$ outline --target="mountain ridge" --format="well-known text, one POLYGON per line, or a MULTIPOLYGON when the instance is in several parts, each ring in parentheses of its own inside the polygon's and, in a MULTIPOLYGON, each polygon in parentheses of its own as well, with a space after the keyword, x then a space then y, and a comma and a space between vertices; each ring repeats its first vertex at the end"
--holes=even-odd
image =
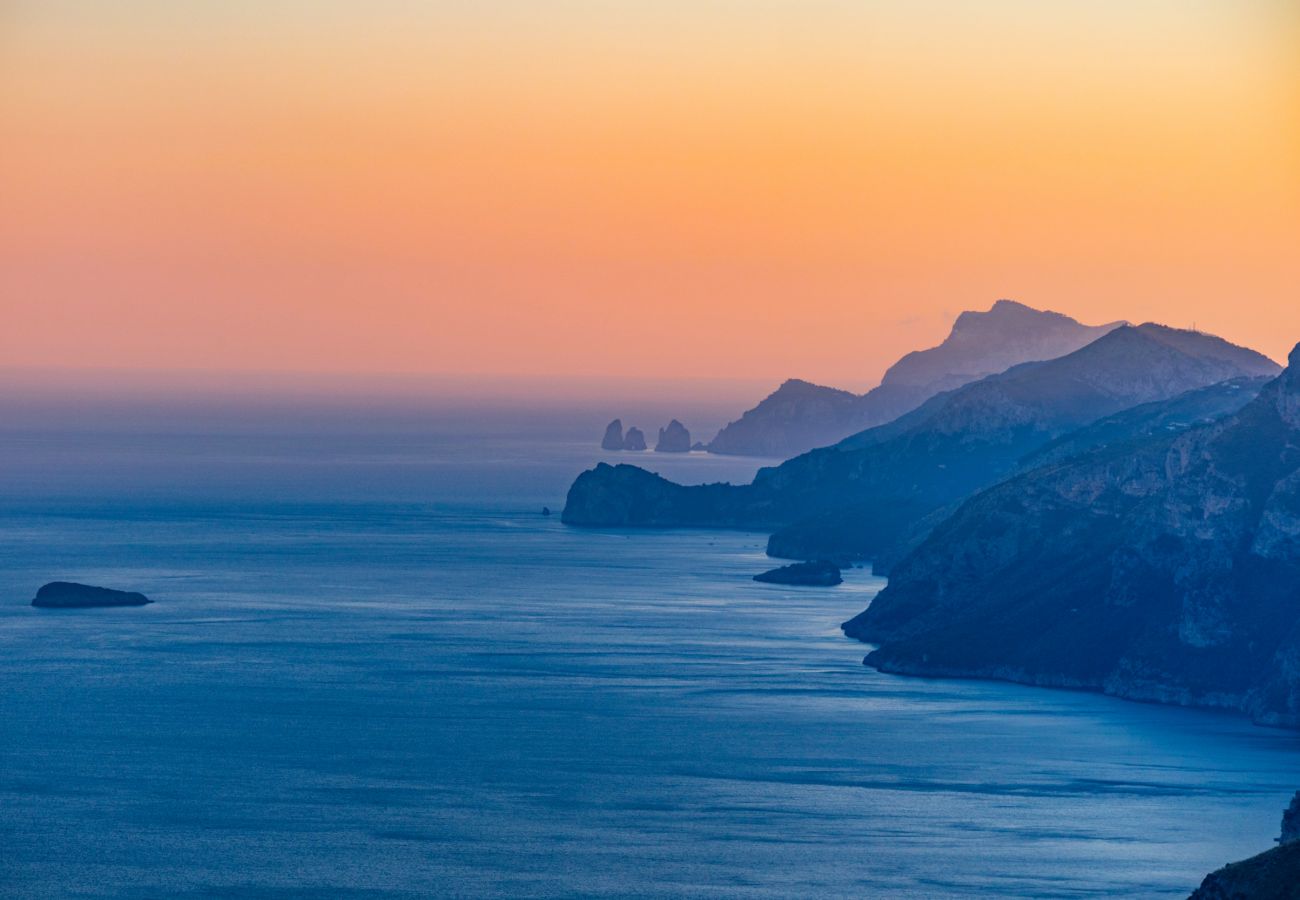
POLYGON ((889 584, 866 610, 844 624, 845 634, 879 646, 865 660, 884 671, 909 674, 987 678, 1100 691, 1131 699, 1220 708, 1245 713, 1261 724, 1300 727, 1300 344, 1285 370, 1239 411, 1213 423, 1116 447, 1106 447, 1016 476, 970 498, 894 568, 889 584))
POLYGON ((1060 359, 1024 365, 938 396, 900 419, 760 471, 750 485, 680 486, 630 467, 599 467, 581 474, 570 489, 563 519, 567 524, 628 527, 717 526, 776 531, 768 545, 773 556, 868 558, 930 514, 1008 475, 1022 457, 1062 434, 1125 408, 1232 378, 1276 373, 1278 366, 1259 354, 1207 335, 1169 336, 1163 326, 1124 326, 1060 359), (842 517, 846 510, 857 516, 851 529, 843 521, 819 522, 819 517, 842 517))
POLYGON ((787 379, 772 394, 720 430, 707 447, 713 453, 787 458, 835 442, 855 432, 893 420, 940 393, 1002 371, 1018 363, 1055 358, 1073 351, 1125 323, 1087 326, 1059 312, 1035 309, 1019 302, 1005 299, 996 301, 988 311, 962 311, 944 340, 934 347, 909 352, 888 368, 879 386, 861 395, 795 378, 787 379))

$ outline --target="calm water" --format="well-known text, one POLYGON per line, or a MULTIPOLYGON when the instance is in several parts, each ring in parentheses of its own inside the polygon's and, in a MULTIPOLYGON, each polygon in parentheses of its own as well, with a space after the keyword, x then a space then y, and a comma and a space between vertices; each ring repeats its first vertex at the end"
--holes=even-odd
MULTIPOLYGON (((1300 786, 1300 739, 1232 718, 1014 686, 892 678, 862 667, 863 647, 840 637, 837 624, 863 607, 882 583, 857 569, 840 589, 784 589, 748 580, 766 565, 760 536, 702 532, 642 533, 575 531, 539 514, 596 455, 588 444, 551 435, 38 435, 14 431, 0 436, 0 891, 9 896, 792 896, 1184 896, 1209 869, 1268 847, 1289 794, 1300 786), (39 584, 60 577, 143 590, 159 601, 144 609, 42 612, 25 605, 39 584)), ((652 461, 687 480, 748 479, 754 462, 695 457, 652 461)))

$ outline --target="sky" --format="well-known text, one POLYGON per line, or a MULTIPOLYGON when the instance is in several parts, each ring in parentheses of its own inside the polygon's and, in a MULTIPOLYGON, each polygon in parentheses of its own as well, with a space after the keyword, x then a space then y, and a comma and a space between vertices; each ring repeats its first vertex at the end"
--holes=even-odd
POLYGON ((786 379, 868 387, 904 351, 939 342, 956 314, 1007 297, 1095 322, 1123 319, 1200 327, 1283 360, 1300 333, 1300 0, 983 0, 629 0, 625 2, 309 0, 0 0, 0 368, 405 374, 546 378, 786 379))

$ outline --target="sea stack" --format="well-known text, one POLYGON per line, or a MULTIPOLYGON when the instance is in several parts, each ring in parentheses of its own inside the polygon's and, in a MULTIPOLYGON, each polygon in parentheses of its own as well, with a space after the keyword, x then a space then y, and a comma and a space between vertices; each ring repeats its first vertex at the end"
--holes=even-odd
POLYGON ((673 419, 666 428, 660 428, 655 451, 660 452, 685 453, 691 450, 691 442, 689 432, 679 420, 673 419))
POLYGON ((630 427, 627 431, 624 437, 622 449, 632 451, 644 451, 647 447, 646 441, 643 432, 639 429, 635 427, 630 427))
POLYGON ((153 602, 139 592, 129 592, 69 582, 51 582, 40 588, 31 603, 33 607, 52 608, 79 608, 133 606, 142 606, 153 602))
POLYGON ((624 440, 621 419, 615 418, 607 427, 603 438, 601 442, 601 448, 605 450, 622 450, 624 446, 624 440))

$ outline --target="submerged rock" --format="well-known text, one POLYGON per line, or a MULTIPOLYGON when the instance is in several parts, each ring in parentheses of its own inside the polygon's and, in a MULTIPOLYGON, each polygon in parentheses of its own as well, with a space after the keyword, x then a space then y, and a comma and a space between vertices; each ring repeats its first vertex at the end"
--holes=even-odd
POLYGON ((123 591, 100 587, 68 582, 51 582, 41 587, 31 602, 31 606, 49 608, 72 608, 134 606, 142 606, 152 602, 141 593, 123 591))
POLYGON ((841 569, 830 561, 820 560, 792 564, 778 568, 753 576, 754 581, 786 585, 811 586, 833 586, 842 583, 841 569))
POLYGON ((647 449, 647 446, 643 432, 638 428, 634 427, 630 427, 625 434, 622 449, 632 451, 643 451, 647 449))
POLYGON ((655 452, 665 452, 686 453, 691 449, 690 433, 679 420, 673 419, 667 427, 659 429, 658 440, 655 448, 655 452))
POLYGON ((607 450, 622 450, 624 446, 624 440, 621 420, 616 418, 607 427, 603 438, 601 442, 601 448, 607 450))

